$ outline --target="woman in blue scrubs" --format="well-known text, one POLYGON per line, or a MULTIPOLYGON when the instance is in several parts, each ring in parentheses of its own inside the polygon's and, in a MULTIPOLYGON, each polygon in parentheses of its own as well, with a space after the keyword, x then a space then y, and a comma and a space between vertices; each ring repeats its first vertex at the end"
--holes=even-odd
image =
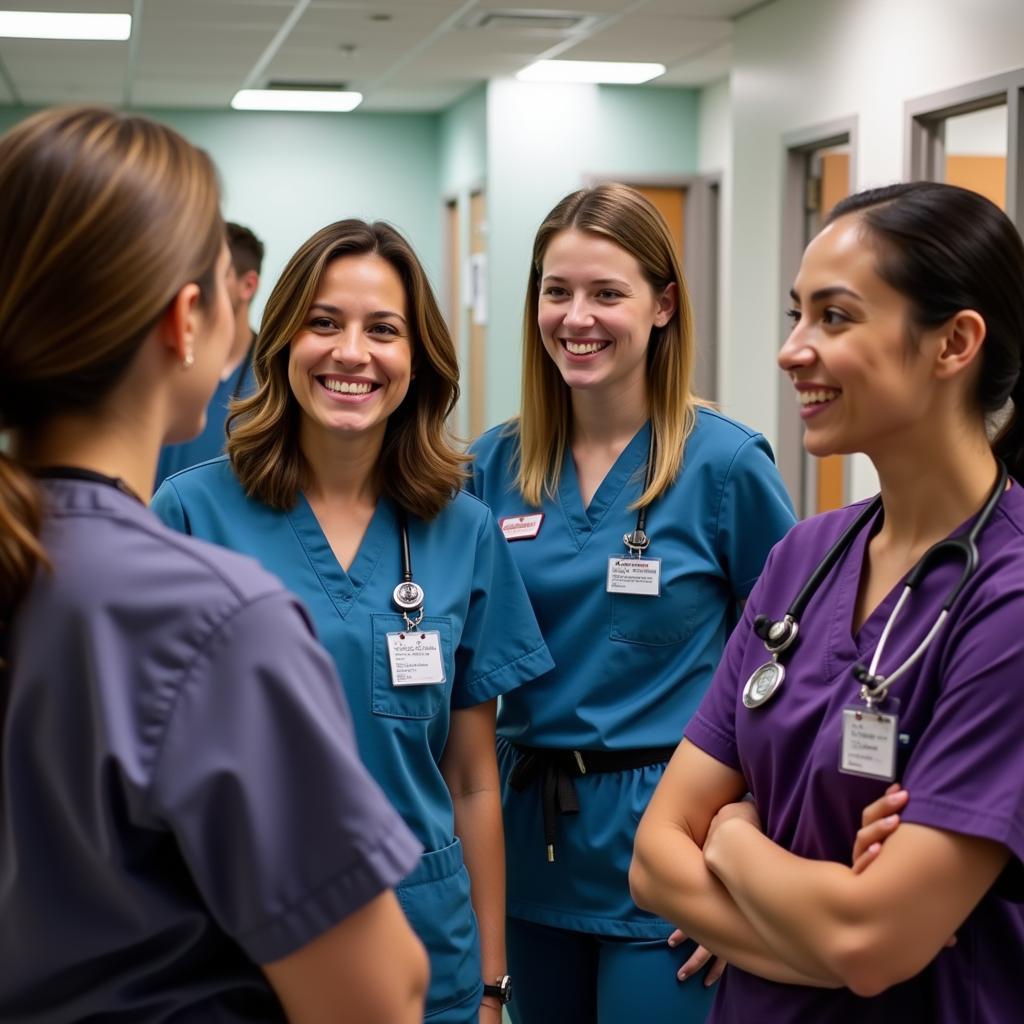
POLYGON ((498 725, 509 883, 509 960, 518 988, 512 1014, 518 1024, 701 1021, 710 1005, 710 993, 699 980, 680 986, 676 975, 693 948, 669 946, 670 924, 632 904, 627 877, 636 825, 717 664, 730 629, 771 548, 793 523, 792 511, 764 437, 698 402, 690 392, 694 352, 691 313, 673 241, 661 216, 636 191, 620 185, 604 185, 569 195, 552 210, 537 233, 528 283, 521 415, 476 441, 471 488, 498 516, 557 667, 533 685, 504 697, 498 725))
POLYGON ((322 641, 338 665, 354 716, 361 757, 427 850, 416 872, 398 889, 402 905, 431 956, 432 972, 427 1021, 498 1023, 507 992, 504 929, 504 858, 495 746, 495 699, 548 670, 552 663, 507 546, 486 505, 461 490, 466 458, 452 444, 445 425, 459 392, 454 348, 421 266, 405 240, 386 224, 349 220, 330 225, 309 239, 292 258, 270 296, 254 356, 258 392, 239 404, 226 456, 173 476, 158 490, 153 506, 169 525, 256 557, 305 602, 322 641))

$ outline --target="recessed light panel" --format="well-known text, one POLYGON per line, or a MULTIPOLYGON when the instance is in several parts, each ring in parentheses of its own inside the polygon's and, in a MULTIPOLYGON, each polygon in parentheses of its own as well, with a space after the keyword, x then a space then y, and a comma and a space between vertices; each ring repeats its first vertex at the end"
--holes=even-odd
POLYGON ((17 38, 126 41, 131 35, 131 14, 41 12, 0 10, 0 37, 17 38))
POLYGON ((333 90, 265 89, 246 89, 238 91, 230 103, 233 108, 239 110, 308 111, 320 112, 350 112, 362 102, 363 96, 358 92, 333 90))
POLYGON ((667 69, 662 64, 571 60, 540 60, 517 72, 516 78, 522 81, 535 82, 557 82, 611 84, 641 84, 663 75, 667 69))

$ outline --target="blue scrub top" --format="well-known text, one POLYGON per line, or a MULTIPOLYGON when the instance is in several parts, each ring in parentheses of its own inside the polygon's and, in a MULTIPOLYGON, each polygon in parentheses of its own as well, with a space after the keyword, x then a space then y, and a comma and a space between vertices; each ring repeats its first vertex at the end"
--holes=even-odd
MULTIPOLYGON (((508 543, 525 583, 543 634, 558 667, 542 679, 503 700, 498 727, 503 738, 526 745, 566 749, 632 749, 676 744, 709 684, 737 615, 737 607, 754 585, 770 548, 795 522, 792 508, 764 437, 714 411, 701 408, 686 446, 682 470, 672 488, 648 509, 646 531, 652 540, 645 556, 661 559, 661 597, 606 593, 607 558, 626 554, 622 536, 635 528, 636 513, 628 508, 641 495, 650 440, 649 424, 633 437, 584 509, 571 452, 566 452, 556 497, 545 496, 540 511, 545 515, 536 539, 508 543)), ((475 443, 471 488, 500 517, 533 513, 516 488, 514 470, 517 438, 512 427, 493 428, 475 443)))
POLYGON ((231 399, 247 397, 255 390, 255 380, 252 364, 252 351, 251 347, 244 359, 226 379, 220 381, 208 405, 204 430, 192 440, 180 444, 164 446, 160 453, 154 487, 158 488, 163 480, 177 472, 221 455, 225 451, 226 435, 226 421, 231 399))
POLYGON ((484 503, 460 492, 432 522, 410 518, 409 533, 414 578, 425 590, 425 617, 419 629, 440 631, 447 679, 443 685, 395 687, 391 682, 386 636, 405 627, 392 604, 392 591, 402 577, 399 527, 393 502, 382 497, 347 574, 336 559, 306 499, 300 494, 295 508, 283 513, 246 497, 225 456, 174 475, 160 487, 152 507, 169 526, 255 556, 309 607, 321 640, 338 667, 352 711, 361 757, 415 834, 429 851, 452 844, 454 827, 451 798, 438 767, 449 733, 451 710, 469 707, 508 693, 553 667, 508 546, 484 503))
POLYGON ((664 770, 663 763, 625 772, 587 775, 576 780, 580 812, 557 818, 554 862, 547 862, 541 822, 541 786, 533 785, 520 792, 510 786, 509 777, 517 756, 511 743, 547 748, 618 750, 674 746, 707 689, 742 600, 752 588, 770 548, 793 525, 793 513, 764 437, 715 412, 700 408, 676 483, 647 510, 648 557, 662 559, 660 598, 606 593, 608 559, 625 555, 623 535, 635 529, 637 513, 629 508, 642 492, 651 431, 646 424, 622 451, 585 510, 571 453, 566 454, 556 496, 545 496, 540 510, 528 507, 515 486, 515 427, 494 428, 476 442, 471 487, 501 516, 544 513, 537 537, 509 542, 557 667, 530 686, 504 697, 499 715, 499 763, 503 779, 509 915, 558 928, 645 939, 665 939, 672 926, 635 906, 629 893, 628 872, 636 826, 664 770))

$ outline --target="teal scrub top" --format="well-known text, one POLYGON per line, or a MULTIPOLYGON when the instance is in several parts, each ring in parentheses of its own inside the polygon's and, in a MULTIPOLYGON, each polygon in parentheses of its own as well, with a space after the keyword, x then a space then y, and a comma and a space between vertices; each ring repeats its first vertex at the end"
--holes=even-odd
POLYGON ((392 606, 392 591, 402 578, 400 537, 395 505, 382 497, 348 573, 338 563, 306 499, 301 495, 291 511, 278 511, 247 497, 224 456, 171 476, 152 499, 155 512, 171 527, 253 556, 301 598, 311 614, 320 640, 336 662, 352 712, 360 754, 372 774, 427 851, 438 851, 454 842, 453 804, 438 767, 448 736, 452 709, 466 708, 506 694, 553 667, 507 545, 485 504, 462 492, 430 523, 410 517, 409 534, 414 579, 425 590, 425 616, 419 629, 440 631, 447 682, 442 684, 396 687, 392 684, 385 635, 404 629, 403 619, 392 606))
POLYGON ((571 452, 566 452, 556 497, 545 496, 540 510, 528 507, 515 485, 516 437, 513 424, 490 430, 475 443, 470 490, 489 504, 497 517, 544 513, 537 537, 508 542, 557 668, 532 685, 503 699, 499 719, 499 734, 512 742, 536 747, 617 750, 675 745, 706 690, 737 616, 737 606, 752 589, 769 551, 795 521, 792 509, 765 437, 716 412, 701 407, 686 445, 682 469, 673 487, 648 509, 646 531, 652 540, 645 556, 661 559, 661 595, 656 597, 606 593, 608 557, 626 555, 623 536, 636 526, 636 513, 628 508, 642 493, 650 440, 649 423, 634 436, 584 509, 571 452))

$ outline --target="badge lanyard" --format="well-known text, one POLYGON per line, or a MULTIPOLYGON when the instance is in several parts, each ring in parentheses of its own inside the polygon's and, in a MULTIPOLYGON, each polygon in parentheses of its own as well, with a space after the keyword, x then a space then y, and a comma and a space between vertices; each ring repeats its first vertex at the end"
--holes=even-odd
POLYGON ((425 594, 423 588, 414 581, 406 512, 400 508, 397 513, 401 546, 402 580, 394 589, 392 596, 393 603, 401 614, 405 623, 405 631, 387 633, 387 642, 392 681, 395 687, 443 684, 446 680, 439 630, 420 631, 418 627, 423 622, 425 594))
MULTIPOLYGON (((660 580, 661 558, 646 558, 644 554, 650 544, 650 538, 646 531, 647 506, 643 505, 638 510, 635 530, 631 533, 627 533, 622 537, 627 550, 627 556, 610 556, 608 560, 606 591, 613 594, 626 594, 655 597, 660 596, 660 580)), ((652 427, 644 483, 643 494, 649 489, 653 476, 655 456, 654 432, 652 427)))

